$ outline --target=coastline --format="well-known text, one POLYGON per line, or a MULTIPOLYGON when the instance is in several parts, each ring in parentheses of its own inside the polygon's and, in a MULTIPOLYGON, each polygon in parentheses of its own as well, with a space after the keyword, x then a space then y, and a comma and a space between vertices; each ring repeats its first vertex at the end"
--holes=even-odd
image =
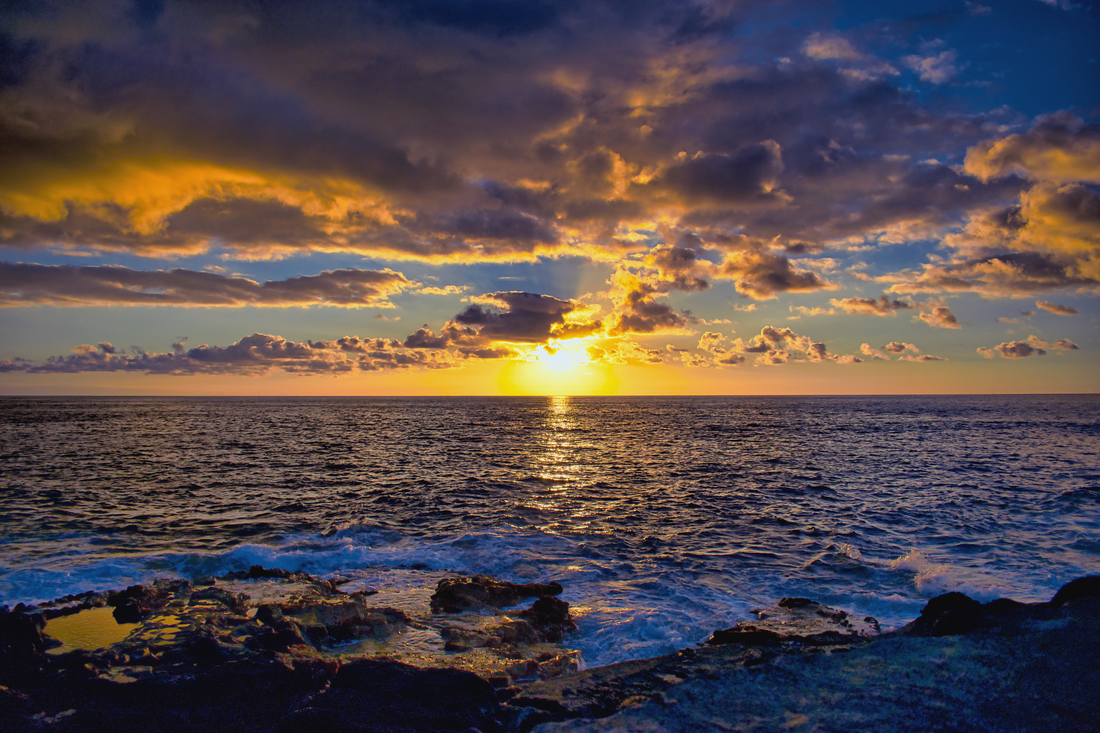
POLYGON ((373 607, 369 593, 342 594, 336 582, 256 565, 249 571, 196 581, 165 581, 107 594, 88 594, 0 612, 0 726, 7 730, 112 730, 389 731, 670 730, 1096 730, 1100 719, 1091 697, 1100 686, 1100 577, 1081 578, 1068 584, 1048 602, 1025 604, 1002 600, 981 604, 955 592, 932 598, 919 618, 897 631, 876 634, 872 622, 804 599, 786 599, 758 614, 760 620, 717 631, 705 644, 668 655, 579 670, 567 647, 572 622, 558 584, 510 584, 483 577, 442 579, 431 599, 431 626, 400 609, 373 607), (105 614, 108 607, 115 622, 133 624, 126 639, 102 648, 66 650, 50 637, 50 620, 105 614), (443 655, 412 665, 386 654, 384 640, 420 633, 441 640, 443 655))

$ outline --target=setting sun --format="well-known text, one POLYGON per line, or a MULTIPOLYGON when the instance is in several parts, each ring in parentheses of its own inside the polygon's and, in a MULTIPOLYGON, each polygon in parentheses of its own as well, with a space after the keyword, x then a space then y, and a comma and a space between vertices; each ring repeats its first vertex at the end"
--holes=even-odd
POLYGON ((565 344, 538 345, 526 353, 523 359, 507 363, 502 371, 499 385, 502 393, 510 395, 588 395, 615 394, 618 382, 610 365, 592 362, 585 347, 578 339, 565 344))

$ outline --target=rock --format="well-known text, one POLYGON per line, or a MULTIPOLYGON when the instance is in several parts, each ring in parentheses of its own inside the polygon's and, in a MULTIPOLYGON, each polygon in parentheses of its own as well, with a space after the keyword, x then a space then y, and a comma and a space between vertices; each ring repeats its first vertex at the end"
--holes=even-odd
POLYGON ((709 639, 703 643, 708 646, 715 646, 729 644, 738 644, 754 646, 774 646, 784 639, 778 633, 750 625, 742 625, 723 630, 715 631, 709 639))
POLYGON ((190 598, 190 602, 193 606, 197 601, 206 600, 212 600, 221 603, 231 610, 238 613, 243 613, 246 607, 246 603, 248 596, 242 593, 235 593, 216 587, 208 587, 198 589, 192 592, 190 598))
POLYGON ((791 633, 783 634, 767 629, 760 629, 755 626, 746 624, 715 632, 703 645, 710 646, 717 646, 729 644, 738 644, 746 646, 775 646, 783 643, 803 645, 814 647, 835 646, 865 642, 867 638, 857 634, 847 634, 833 630, 804 635, 791 633))
POLYGON ((476 648, 499 648, 502 644, 502 638, 498 635, 480 630, 455 627, 445 627, 440 630, 440 634, 445 643, 444 647, 445 651, 461 652, 476 648))
POLYGON ((780 607, 793 609, 794 608, 802 608, 819 605, 819 603, 808 598, 800 597, 784 597, 776 604, 780 607))
POLYGON ((980 627, 990 625, 991 619, 990 609, 994 611, 993 618, 997 615, 996 611, 1004 609, 1004 605, 995 606, 991 609, 959 592, 951 592, 932 598, 926 605, 918 618, 900 629, 896 633, 915 636, 947 636, 967 633, 980 627))
POLYGON ((132 585, 123 591, 107 593, 107 603, 115 608, 113 615, 118 623, 136 623, 141 621, 162 608, 172 599, 169 592, 141 585, 132 585))
POLYGON ((0 613, 0 679, 7 683, 17 683, 37 674, 44 666, 44 653, 47 641, 44 632, 46 620, 42 614, 10 611, 5 607, 0 613))
POLYGON ((1085 576, 1071 581, 1063 586, 1055 595, 1050 602, 1052 606, 1059 607, 1071 601, 1086 598, 1095 598, 1100 597, 1100 576, 1085 576))
MULTIPOLYGON (((380 639, 386 638, 405 629, 410 620, 407 614, 397 609, 368 607, 361 598, 350 596, 345 600, 320 602, 301 605, 284 604, 279 607, 283 613, 295 617, 305 628, 319 626, 324 628, 328 638, 335 641, 343 641, 370 636, 380 639)), ((314 630, 313 635, 320 635, 314 630)))
POLYGON ((245 644, 251 649, 260 649, 279 652, 288 652, 293 647, 300 647, 309 646, 300 627, 291 620, 284 618, 277 621, 272 625, 263 627, 250 639, 245 644))
POLYGON ((471 578, 463 577, 449 578, 439 581, 435 592, 431 598, 431 609, 433 613, 458 613, 469 609, 502 608, 515 605, 525 598, 559 595, 564 590, 559 583, 541 584, 537 583, 517 584, 501 581, 481 574, 471 578))
POLYGON ((502 729, 497 720, 500 709, 497 692, 490 683, 471 673, 452 669, 420 669, 393 661, 359 660, 342 665, 333 679, 329 689, 298 706, 279 726, 280 733, 303 733, 307 731, 386 731, 390 733, 403 733, 407 731, 466 731, 474 728, 485 733, 497 733, 502 729))
POLYGON ((549 642, 560 643, 566 634, 573 631, 577 628, 570 615, 568 603, 552 596, 542 596, 530 608, 520 612, 518 615, 529 621, 542 639, 549 642))
POLYGON ((285 579, 290 578, 294 574, 289 571, 277 568, 267 569, 260 565, 252 565, 248 571, 232 571, 225 574, 221 579, 228 580, 269 579, 285 579))
POLYGON ((155 591, 160 595, 172 595, 184 593, 190 590, 192 585, 190 581, 185 579, 175 579, 159 578, 154 580, 153 585, 155 591))
POLYGON ((278 606, 273 604, 263 604, 258 607, 255 615, 255 619, 260 622, 270 625, 284 618, 282 609, 278 606))

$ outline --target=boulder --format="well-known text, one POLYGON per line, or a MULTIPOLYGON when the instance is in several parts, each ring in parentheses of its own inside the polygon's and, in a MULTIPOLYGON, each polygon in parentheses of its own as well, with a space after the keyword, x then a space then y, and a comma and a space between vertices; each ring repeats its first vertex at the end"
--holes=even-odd
POLYGON ((378 660, 358 660, 341 665, 329 689, 298 706, 279 726, 280 733, 294 733, 323 730, 332 733, 339 731, 387 731, 391 733, 418 731, 466 731, 474 728, 485 733, 501 731, 497 719, 500 708, 497 692, 491 684, 472 673, 453 669, 421 669, 397 662, 378 660))
POLYGON ((191 592, 190 601, 192 605, 201 600, 210 600, 218 602, 224 605, 231 610, 238 613, 243 613, 246 608, 248 596, 242 593, 235 593, 216 587, 204 587, 191 592))
POLYGON ((115 607, 113 615, 118 623, 136 623, 141 621, 162 608, 173 598, 170 591, 142 585, 132 585, 123 591, 111 592, 107 594, 107 604, 115 607))
POLYGON ((1071 601, 1087 598, 1100 598, 1100 576, 1086 576, 1071 581, 1063 586, 1055 595, 1050 602, 1053 607, 1060 607, 1071 601))
POLYGON ((44 632, 46 620, 41 613, 28 613, 22 610, 10 611, 4 606, 0 610, 0 679, 9 684, 24 681, 41 670, 45 662, 44 653, 46 646, 46 638, 44 632))
POLYGON ((544 584, 535 583, 517 584, 499 580, 483 575, 477 575, 473 577, 460 577, 443 579, 437 584, 437 588, 431 599, 431 609, 433 613, 457 613, 471 609, 502 608, 515 605, 526 598, 561 595, 563 587, 555 582, 544 584))
MULTIPOLYGON (((387 638, 404 630, 410 621, 409 616, 399 609, 369 607, 361 598, 350 596, 343 600, 332 600, 300 605, 284 604, 276 606, 282 613, 294 617, 304 628, 313 630, 306 633, 312 638, 324 638, 336 641, 343 641, 371 636, 380 639, 387 638), (323 634, 318 630, 318 626, 324 629, 323 634)), ((265 616, 272 615, 272 611, 265 612, 265 616)))
POLYGON ((570 615, 568 603, 548 595, 539 598, 530 608, 520 612, 519 616, 529 621, 542 640, 556 643, 560 643, 566 634, 573 631, 577 628, 570 615))

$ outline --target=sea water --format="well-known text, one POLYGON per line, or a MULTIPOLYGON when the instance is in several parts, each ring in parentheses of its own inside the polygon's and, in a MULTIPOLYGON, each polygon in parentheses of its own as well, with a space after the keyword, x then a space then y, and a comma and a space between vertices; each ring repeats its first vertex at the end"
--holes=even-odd
POLYGON ((670 652, 691 645, 787 595, 807 596, 896 627, 916 616, 930 596, 956 589, 979 599, 1047 600, 1061 584, 1079 575, 1100 573, 1100 396, 1085 396, 207 399, 203 398, 7 398, 0 401, 0 603, 39 602, 82 591, 118 588, 157 577, 216 575, 258 564, 353 580, 349 586, 413 592, 440 572, 481 573, 512 581, 560 581, 580 627, 569 645, 582 651, 587 666, 670 652))

